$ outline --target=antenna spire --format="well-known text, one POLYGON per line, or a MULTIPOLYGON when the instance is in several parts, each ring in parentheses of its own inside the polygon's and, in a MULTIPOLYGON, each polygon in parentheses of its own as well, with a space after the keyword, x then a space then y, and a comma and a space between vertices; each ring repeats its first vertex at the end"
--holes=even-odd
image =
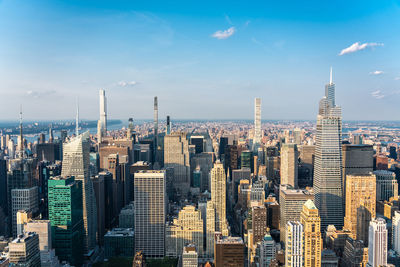
POLYGON ((77 101, 76 105, 77 109, 76 114, 76 136, 80 135, 79 134, 79 100, 77 97, 77 101))
POLYGON ((330 84, 332 84, 333 83, 332 78, 332 66, 330 69, 330 84))

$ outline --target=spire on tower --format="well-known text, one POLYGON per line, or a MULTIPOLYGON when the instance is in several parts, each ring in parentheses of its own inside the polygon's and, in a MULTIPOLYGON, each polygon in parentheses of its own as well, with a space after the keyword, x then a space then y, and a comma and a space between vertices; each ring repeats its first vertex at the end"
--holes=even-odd
POLYGON ((332 66, 330 69, 330 84, 332 84, 333 83, 332 78, 332 66))
POLYGON ((77 97, 77 101, 76 105, 77 107, 76 118, 76 136, 80 135, 79 134, 79 100, 77 97))

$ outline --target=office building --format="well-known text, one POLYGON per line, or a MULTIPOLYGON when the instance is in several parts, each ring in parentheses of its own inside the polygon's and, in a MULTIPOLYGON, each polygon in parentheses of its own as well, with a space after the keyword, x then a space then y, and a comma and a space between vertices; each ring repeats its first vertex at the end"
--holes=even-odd
POLYGON ((82 197, 84 229, 84 251, 86 253, 95 248, 96 244, 97 226, 97 213, 96 198, 93 184, 90 178, 89 165, 90 167, 90 147, 89 132, 84 133, 79 135, 72 139, 67 143, 63 143, 63 159, 61 176, 63 177, 74 176, 76 181, 82 181, 82 197))
POLYGON ((120 212, 119 217, 119 228, 134 228, 134 202, 132 202, 124 207, 120 212))
POLYGON ((376 176, 376 197, 377 201, 381 201, 384 200, 388 201, 392 197, 397 197, 398 195, 398 184, 396 178, 395 173, 390 171, 384 170, 378 170, 373 172, 376 176))
POLYGON ((335 84, 331 81, 326 87, 326 95, 321 99, 319 107, 319 113, 317 117, 316 146, 315 157, 314 180, 313 188, 315 196, 315 203, 319 211, 321 219, 321 228, 323 232, 329 224, 341 228, 343 225, 343 217, 342 164, 342 125, 341 108, 335 105, 335 84))
POLYGON ((175 256, 179 256, 186 244, 190 243, 196 246, 198 255, 203 256, 203 245, 204 233, 203 222, 200 210, 196 210, 195 206, 189 205, 186 206, 179 212, 178 217, 174 219, 171 223, 167 223, 167 234, 166 238, 168 239, 167 244, 170 244, 168 249, 171 249, 171 254, 175 256))
POLYGON ((149 258, 160 258, 164 257, 165 229, 166 207, 166 172, 157 170, 148 170, 135 173, 134 182, 135 214, 135 252, 141 251, 149 258))
POLYGON ((164 137, 164 167, 167 168, 171 167, 174 171, 173 185, 174 189, 178 191, 178 193, 185 195, 189 192, 190 186, 190 159, 189 154, 188 141, 186 138, 186 133, 173 133, 164 137))
POLYGON ((53 239, 53 244, 56 251, 56 254, 61 261, 67 261, 73 265, 78 265, 82 263, 83 245, 83 216, 82 191, 82 180, 75 180, 74 177, 68 177, 64 178, 60 177, 54 177, 48 181, 49 207, 49 218, 52 229, 53 239))
POLYGON ((252 223, 253 241, 253 245, 254 245, 259 242, 260 242, 264 239, 267 232, 267 224, 266 226, 267 220, 267 212, 266 208, 263 203, 262 205, 252 207, 252 223))
POLYGON ((393 218, 392 219, 392 241, 391 239, 392 245, 392 249, 397 252, 396 253, 400 255, 400 211, 395 211, 394 214, 395 214, 393 218))
POLYGON ((346 180, 346 207, 344 223, 344 229, 349 230, 353 239, 363 240, 366 245, 368 242, 368 229, 370 220, 376 217, 376 178, 374 174, 370 173, 371 174, 357 175, 347 175, 346 180))
POLYGON ((39 238, 38 234, 34 233, 26 233, 20 236, 9 243, 9 260, 10 266, 31 266, 40 267, 41 265, 39 246, 39 238))
POLYGON ((213 205, 215 212, 215 231, 220 232, 225 236, 229 235, 228 234, 228 225, 226 217, 226 177, 224 168, 221 162, 217 161, 211 171, 211 201, 213 205))
POLYGON ((198 254, 196 250, 196 246, 192 244, 189 244, 183 248, 182 257, 182 267, 197 267, 198 265, 198 254))
POLYGON ((16 237, 17 235, 17 212, 21 210, 24 211, 29 212, 33 214, 37 214, 39 210, 38 187, 35 186, 31 188, 25 189, 12 189, 11 192, 12 219, 12 228, 13 236, 16 237))
POLYGON ((285 260, 286 266, 291 267, 302 267, 304 263, 304 259, 303 255, 304 251, 304 232, 303 225, 298 221, 288 221, 285 227, 285 234, 286 232, 285 241, 285 260))
POLYGON ((280 198, 279 196, 280 203, 280 225, 281 241, 284 241, 285 235, 285 227, 288 221, 300 221, 300 215, 303 208, 304 203, 308 200, 314 200, 314 196, 310 191, 298 189, 293 189, 288 186, 280 185, 280 198))
POLYGON ((221 236, 216 238, 215 243, 214 261, 215 267, 231 267, 244 266, 245 260, 244 254, 245 246, 241 237, 223 237, 221 236))
POLYGON ((321 266, 328 267, 338 267, 339 262, 339 258, 336 255, 334 251, 326 249, 325 248, 322 252, 321 257, 321 266))
POLYGON ((369 226, 368 257, 368 262, 367 266, 373 267, 378 266, 386 266, 387 262, 388 248, 388 232, 386 228, 386 223, 384 219, 380 218, 371 221, 369 226))
POLYGON ((104 245, 105 259, 109 259, 113 257, 133 257, 135 252, 135 245, 134 230, 131 228, 114 228, 107 232, 104 237, 104 245))
POLYGON ((276 250, 276 244, 269 233, 267 233, 263 238, 260 245, 260 254, 259 261, 260 267, 269 267, 271 262, 271 260, 275 258, 276 250))
POLYGON ((298 186, 298 161, 299 153, 297 149, 297 145, 292 143, 288 144, 286 144, 286 143, 282 145, 281 150, 281 166, 280 170, 281 178, 281 183, 279 183, 283 185, 285 184, 290 185, 295 188, 299 187, 298 186))
POLYGON ((215 210, 214 205, 212 201, 207 201, 206 212, 206 250, 205 257, 210 258, 214 257, 215 234, 216 230, 215 231, 216 226, 215 221, 215 210))
POLYGON ((361 240, 355 240, 351 238, 347 238, 345 241, 344 251, 342 257, 341 261, 344 266, 353 267, 357 267, 361 266, 364 267, 367 265, 368 261, 368 247, 365 247, 364 242, 361 240))
POLYGON ((368 174, 373 171, 373 159, 374 151, 372 145, 364 145, 346 144, 342 144, 342 173, 343 193, 344 191, 343 197, 345 202, 346 196, 345 197, 346 189, 346 176, 350 174, 355 174, 359 175, 364 174, 368 174))
POLYGON ((321 265, 322 242, 321 233, 319 212, 312 200, 307 200, 303 206, 300 218, 300 222, 303 226, 304 232, 304 267, 320 267, 321 265))

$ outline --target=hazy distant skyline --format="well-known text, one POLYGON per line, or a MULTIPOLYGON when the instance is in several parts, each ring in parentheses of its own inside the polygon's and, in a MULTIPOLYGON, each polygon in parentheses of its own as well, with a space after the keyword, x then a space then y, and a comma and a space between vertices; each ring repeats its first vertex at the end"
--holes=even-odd
POLYGON ((253 119, 254 97, 262 97, 262 119, 315 120, 318 110, 318 102, 324 93, 324 85, 329 82, 329 68, 333 66, 333 80, 336 84, 336 103, 343 108, 343 120, 398 120, 400 111, 400 54, 398 50, 400 46, 400 4, 394 0, 382 1, 337 1, 330 3, 314 0, 306 2, 296 1, 277 2, 265 1, 256 2, 208 1, 198 2, 176 1, 169 3, 162 1, 46 1, 0 0, 0 120, 16 120, 22 103, 26 120, 42 120, 73 119, 75 115, 75 101, 79 98, 81 119, 99 119, 99 89, 106 89, 109 119, 124 119, 129 117, 151 119, 153 114, 153 97, 158 95, 160 120, 168 114, 174 119, 253 119))

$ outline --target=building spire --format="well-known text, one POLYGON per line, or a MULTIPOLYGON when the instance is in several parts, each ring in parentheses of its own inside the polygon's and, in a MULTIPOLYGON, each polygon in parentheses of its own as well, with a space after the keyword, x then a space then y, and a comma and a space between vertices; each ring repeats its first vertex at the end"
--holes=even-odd
POLYGON ((80 135, 79 134, 79 100, 77 97, 76 108, 77 106, 76 117, 76 136, 80 135))
POLYGON ((22 117, 22 103, 20 106, 20 121, 19 125, 20 129, 20 157, 23 158, 24 154, 24 143, 23 134, 22 117))
POLYGON ((330 69, 330 84, 332 84, 333 83, 332 78, 332 66, 330 69))

